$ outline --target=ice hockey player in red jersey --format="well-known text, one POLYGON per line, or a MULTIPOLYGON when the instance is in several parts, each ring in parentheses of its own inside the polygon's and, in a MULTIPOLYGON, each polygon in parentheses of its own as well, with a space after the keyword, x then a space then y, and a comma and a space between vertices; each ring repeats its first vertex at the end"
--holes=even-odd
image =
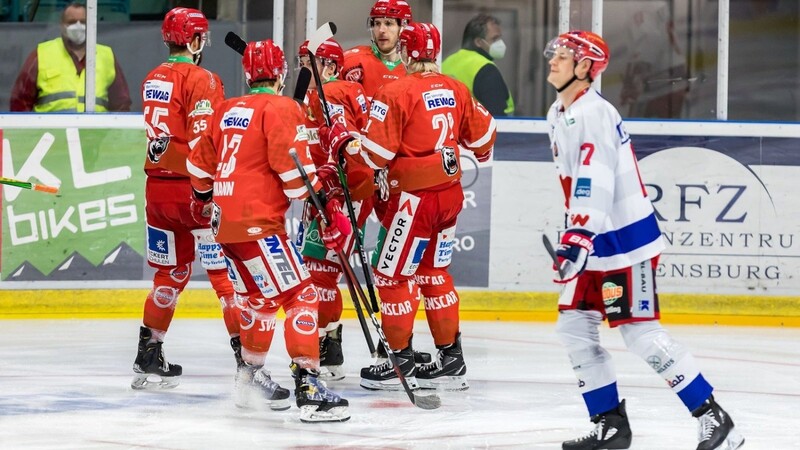
POLYGON ((398 54, 397 46, 401 29, 412 20, 411 8, 405 0, 377 0, 370 11, 368 25, 371 35, 371 45, 357 46, 345 52, 345 58, 341 73, 343 79, 361 83, 369 100, 380 86, 404 76, 406 72, 398 54))
MULTIPOLYGON (((409 74, 379 89, 372 100, 368 125, 363 130, 361 157, 375 170, 388 167, 389 198, 372 261, 376 286, 380 292, 383 327, 389 344, 396 355, 400 369, 413 387, 454 390, 467 390, 466 367, 461 348, 459 322, 459 297, 448 270, 454 250, 457 217, 462 209, 463 196, 459 158, 461 151, 471 151, 482 163, 490 158, 496 136, 495 121, 485 108, 473 99, 465 85, 440 73, 436 58, 441 48, 440 33, 432 24, 412 23, 404 27, 400 35, 400 54, 409 74), (412 335, 414 321, 421 299, 425 302, 426 316, 438 353, 434 361, 417 368, 414 363, 412 335)), ((401 389, 390 361, 361 369, 361 386, 370 389, 401 389)))
POLYGON ((144 115, 148 144, 144 169, 147 175, 145 186, 148 264, 156 270, 152 289, 148 295, 144 307, 143 325, 140 329, 138 352, 133 367, 135 375, 131 385, 134 389, 168 388, 177 386, 182 370, 180 365, 168 363, 162 349, 162 342, 172 320, 179 296, 189 280, 196 250, 200 253, 201 262, 222 305, 224 319, 237 362, 241 365, 237 308, 220 247, 211 236, 208 218, 190 209, 191 187, 186 165, 187 155, 201 143, 201 137, 207 132, 213 111, 224 98, 222 82, 217 75, 199 66, 204 46, 209 45, 208 21, 200 11, 188 8, 175 8, 167 13, 162 24, 162 37, 169 50, 169 58, 146 76, 142 85, 144 115))
POLYGON ((277 313, 280 307, 285 311, 284 336, 295 384, 296 404, 301 410, 300 419, 305 422, 345 421, 349 419, 348 402, 327 388, 324 381, 319 380, 318 294, 300 254, 285 230, 285 216, 290 200, 307 198, 309 193, 290 155, 291 149, 296 152, 314 188, 320 193, 330 225, 322 230, 322 241, 332 250, 341 251, 351 231, 348 219, 344 215, 337 200, 325 196, 330 193, 320 189, 321 185, 342 189, 329 180, 320 181, 309 152, 304 110, 294 99, 280 95, 287 69, 283 51, 270 40, 248 43, 243 58, 243 67, 250 90, 248 95, 227 100, 216 109, 210 129, 213 146, 198 147, 189 158, 187 166, 192 176, 193 194, 196 201, 211 206, 211 227, 217 241, 222 245, 235 290, 243 299, 244 308, 240 317, 243 366, 238 369, 236 379, 236 403, 243 408, 262 401, 275 410, 288 409, 289 392, 274 381, 264 366, 274 333, 277 313))
MULTIPOLYGON (((355 82, 340 80, 339 76, 344 57, 342 48, 335 40, 329 39, 318 46, 315 56, 331 121, 335 124, 335 136, 328 130, 323 137, 319 133, 320 127, 325 127, 322 105, 313 78, 307 92, 307 125, 310 137, 309 146, 318 175, 325 174, 323 178, 338 181, 337 165, 339 153, 329 154, 320 143, 320 137, 327 140, 330 135, 337 147, 348 144, 357 145, 358 141, 353 139, 366 124, 368 116, 368 102, 361 85, 355 82)), ((318 231, 320 223, 316 220, 309 220, 303 224, 303 231, 300 235, 301 252, 319 294, 319 319, 321 376, 325 379, 337 380, 344 379, 342 343, 342 296, 338 284, 341 278, 342 270, 336 254, 325 246, 318 231)), ((358 228, 363 228, 372 210, 375 187, 373 180, 373 171, 360 158, 351 160, 345 164, 347 181, 358 228)), ((298 67, 311 67, 307 40, 299 48, 298 67)), ((331 196, 344 205, 343 191, 331 191, 331 196)), ((347 243, 345 253, 349 256, 354 248, 354 234, 347 243)))
POLYGON ((698 450, 732 450, 742 446, 744 439, 734 427, 731 418, 718 404, 694 357, 660 325, 655 272, 660 254, 664 247, 653 207, 641 178, 631 140, 616 109, 591 87, 591 83, 608 65, 610 57, 609 47, 599 35, 586 31, 570 31, 551 40, 544 52, 551 68, 547 80, 557 90, 557 97, 547 115, 554 158, 565 196, 567 226, 556 254, 560 266, 556 281, 564 285, 558 303, 559 313, 556 331, 566 348, 590 417, 595 426, 588 434, 562 443, 564 450, 622 449, 631 447, 632 436, 624 401, 620 401, 611 356, 600 344, 598 328, 605 319, 612 328, 619 330, 629 350, 646 361, 698 420, 698 450))

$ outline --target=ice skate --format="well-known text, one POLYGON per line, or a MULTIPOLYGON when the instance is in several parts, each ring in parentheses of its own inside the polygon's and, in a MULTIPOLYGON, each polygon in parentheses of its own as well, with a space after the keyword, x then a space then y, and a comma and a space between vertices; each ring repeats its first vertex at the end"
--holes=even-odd
POLYGON ((241 337, 238 336, 231 338, 230 343, 232 349, 233 349, 235 361, 236 361, 237 369, 243 367, 245 364, 243 360, 241 352, 242 352, 242 347, 240 339, 241 337))
POLYGON ((137 356, 133 365, 133 370, 136 374, 131 383, 132 388, 138 390, 144 390, 169 389, 178 386, 179 382, 179 378, 182 373, 182 366, 175 364, 171 364, 167 362, 162 349, 162 342, 156 342, 148 343, 152 336, 152 332, 149 328, 142 326, 140 331, 137 356))
MULTIPOLYGON (((367 367, 361 369, 361 380, 360 384, 363 388, 371 390, 402 390, 403 388, 401 381, 395 372, 391 360, 387 359, 385 362, 367 367)), ((399 367, 411 389, 418 389, 419 385, 416 379, 417 368, 414 362, 413 348, 409 345, 406 349, 394 352, 399 367)))
POLYGON ((326 335, 320 338, 320 371, 319 378, 328 381, 337 381, 343 379, 345 375, 343 367, 344 359, 342 349, 342 339, 341 334, 343 326, 340 324, 336 329, 327 332, 326 335))
POLYGON ((572 440, 566 441, 562 443, 562 450, 589 450, 612 449, 626 449, 630 448, 632 437, 632 433, 629 424, 625 408, 625 400, 622 400, 616 408, 605 413, 599 414, 592 417, 591 421, 596 424, 594 429, 588 434, 572 440))
POLYGON ((263 405, 268 406, 271 410, 280 411, 289 409, 291 406, 289 399, 290 395, 290 391, 282 387, 276 382, 271 379, 270 373, 261 366, 251 365, 245 363, 237 369, 235 381, 234 401, 237 407, 249 409, 252 408, 258 409, 263 405))
MULTIPOLYGON (((377 356, 375 364, 378 365, 384 363, 388 360, 388 355, 382 341, 380 339, 377 344, 376 351, 377 356)), ((432 360, 431 354, 426 352, 421 352, 414 350, 414 361, 416 365, 429 364, 432 360)))
POLYGON ((430 363, 422 365, 418 368, 416 378, 421 388, 426 389, 441 389, 451 391, 459 391, 468 389, 469 387, 466 377, 466 367, 461 346, 460 332, 456 338, 455 343, 445 346, 438 347, 439 349, 436 360, 430 363))
POLYGON ((319 373, 315 370, 302 368, 293 362, 290 366, 295 380, 295 388, 296 403, 300 410, 300 421, 305 422, 341 422, 349 420, 350 416, 348 401, 328 389, 325 382, 318 378, 319 373))
POLYGON ((744 438, 734 427, 734 423, 728 414, 717 404, 712 395, 698 408, 692 412, 693 416, 698 419, 698 443, 697 450, 734 450, 740 448, 744 443, 744 438))

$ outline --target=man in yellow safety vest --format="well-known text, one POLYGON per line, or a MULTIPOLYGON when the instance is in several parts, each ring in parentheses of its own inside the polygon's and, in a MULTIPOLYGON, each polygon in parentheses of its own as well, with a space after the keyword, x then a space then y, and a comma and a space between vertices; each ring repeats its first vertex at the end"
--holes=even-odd
MULTIPOLYGON (((85 112, 86 18, 86 7, 78 3, 70 3, 64 10, 61 17, 61 37, 38 44, 37 49, 30 54, 23 65, 12 90, 10 101, 10 111, 59 112, 85 112)), ((127 83, 120 67, 110 47, 98 44, 96 48, 96 75, 95 80, 96 112, 129 111, 131 104, 127 83)))

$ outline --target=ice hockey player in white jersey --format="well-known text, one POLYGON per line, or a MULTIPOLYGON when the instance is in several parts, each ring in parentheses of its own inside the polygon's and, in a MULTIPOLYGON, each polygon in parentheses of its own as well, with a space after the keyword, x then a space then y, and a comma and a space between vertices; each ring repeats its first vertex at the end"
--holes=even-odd
POLYGON ((566 347, 594 428, 589 434, 563 443, 561 448, 573 450, 625 449, 630 447, 632 438, 624 401, 620 401, 610 354, 600 345, 598 327, 604 319, 621 333, 628 349, 648 363, 676 394, 699 423, 697 450, 736 449, 744 442, 729 415, 716 403, 710 383, 704 378, 694 357, 660 326, 654 269, 664 247, 655 214, 639 172, 633 147, 617 110, 591 87, 591 82, 609 65, 609 47, 599 35, 585 31, 570 31, 551 40, 544 52, 550 68, 547 80, 559 93, 548 113, 551 147, 565 198, 566 228, 556 252, 560 273, 555 281, 564 285, 559 300, 558 336, 566 347))

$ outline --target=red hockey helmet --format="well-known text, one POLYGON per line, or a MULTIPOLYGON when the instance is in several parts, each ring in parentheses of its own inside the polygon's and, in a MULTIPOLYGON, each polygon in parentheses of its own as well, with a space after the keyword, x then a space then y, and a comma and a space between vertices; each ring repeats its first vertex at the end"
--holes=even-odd
POLYGON ((185 45, 191 43, 195 35, 200 35, 202 40, 205 45, 210 45, 210 39, 209 24, 207 19, 201 11, 189 8, 178 7, 172 9, 166 14, 162 24, 162 38, 165 43, 177 45, 185 45))
MULTIPOLYGON (((336 63, 337 68, 341 68, 344 61, 344 51, 338 42, 331 38, 330 38, 320 44, 315 53, 315 57, 324 59, 336 63)), ((308 45, 309 41, 307 39, 300 47, 298 53, 298 58, 300 57, 309 55, 308 45)))
POLYGON ((412 13, 409 4, 404 0, 377 0, 371 9, 370 12, 369 18, 392 18, 401 21, 411 22, 412 18, 412 13))
POLYGON ((243 55, 242 62, 247 82, 250 84, 259 81, 280 79, 286 74, 287 66, 283 51, 270 39, 263 41, 257 41, 248 43, 243 55))
POLYGON ((441 49, 441 39, 439 31, 433 24, 427 23, 418 23, 414 22, 405 26, 401 32, 399 41, 401 50, 405 48, 408 56, 417 61, 421 61, 426 60, 431 61, 435 60, 441 49))
POLYGON ((592 32, 579 30, 574 30, 560 35, 549 42, 544 51, 545 58, 550 59, 558 48, 568 48, 573 54, 573 58, 576 64, 586 59, 594 61, 589 71, 589 76, 593 80, 605 70, 608 65, 610 57, 610 51, 608 46, 604 40, 598 35, 592 32))

